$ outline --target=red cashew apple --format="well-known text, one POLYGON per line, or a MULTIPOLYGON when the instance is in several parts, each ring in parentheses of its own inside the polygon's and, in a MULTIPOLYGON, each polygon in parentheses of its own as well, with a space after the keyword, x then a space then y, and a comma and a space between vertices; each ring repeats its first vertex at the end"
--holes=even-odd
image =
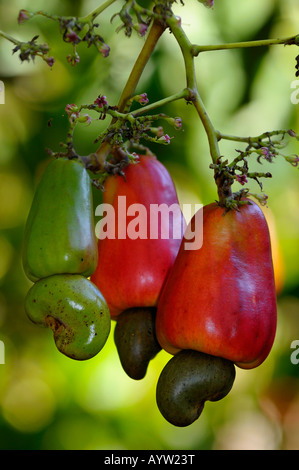
MULTIPOLYGON (((203 207, 203 243, 201 248, 196 250, 185 250, 183 240, 178 255, 161 294, 156 317, 156 334, 161 347, 172 354, 176 354, 179 350, 190 349, 227 359, 244 369, 254 368, 262 363, 269 354, 275 337, 277 314, 276 297, 269 231, 265 218, 260 208, 252 200, 248 203, 226 213, 216 202, 203 207)), ((194 217, 190 223, 194 225, 194 217)))
MULTIPOLYGON (((150 357, 161 349, 155 338, 154 317, 152 328, 148 310, 150 307, 150 315, 155 315, 157 303, 166 278, 178 252, 185 226, 183 215, 180 209, 174 184, 165 166, 152 155, 141 155, 136 162, 128 165, 124 170, 124 175, 111 175, 105 180, 103 202, 107 213, 101 222, 101 229, 98 245, 98 265, 91 279, 101 291, 107 302, 112 318, 116 320, 115 339, 122 364, 128 375, 134 378, 141 378, 145 375, 146 365, 138 372, 128 371, 125 363, 136 363, 136 355, 140 358, 140 349, 145 342, 144 335, 151 331, 153 349, 146 347, 146 357, 150 357), (144 317, 148 328, 140 325, 143 309, 147 310, 144 317), (134 333, 136 321, 131 321, 137 314, 139 323, 134 333), (162 210, 161 218, 157 209, 162 210), (130 354, 134 354, 134 358, 129 359, 130 354), (126 311, 126 320, 122 316, 126 311)), ((144 364, 148 361, 140 360, 144 364)))

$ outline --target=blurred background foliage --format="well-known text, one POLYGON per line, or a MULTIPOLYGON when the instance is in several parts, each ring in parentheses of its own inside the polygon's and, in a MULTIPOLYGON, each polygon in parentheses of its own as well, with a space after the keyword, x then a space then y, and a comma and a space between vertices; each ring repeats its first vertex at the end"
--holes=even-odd
MULTIPOLYGON (((39 16, 21 26, 16 23, 19 9, 43 10, 62 15, 86 15, 99 4, 96 0, 54 0, 50 3, 44 0, 0 0, 0 29, 26 42, 38 33, 40 42, 47 42, 56 60, 52 70, 38 57, 34 64, 21 63, 10 43, 0 38, 0 78, 5 84, 5 104, 0 106, 0 337, 5 346, 5 364, 0 364, 0 449, 187 449, 299 449, 299 366, 290 361, 292 340, 299 339, 299 194, 298 171, 281 158, 264 171, 272 171, 273 179, 264 181, 264 189, 270 200, 265 210, 273 236, 273 254, 278 286, 278 327, 276 340, 269 358, 259 368, 249 371, 238 370, 234 387, 228 396, 219 403, 207 403, 200 419, 187 428, 176 428, 165 421, 158 411, 155 400, 156 383, 160 372, 171 356, 162 352, 151 362, 146 377, 138 382, 127 377, 121 368, 111 334, 106 346, 98 356, 82 364, 64 357, 56 350, 51 333, 30 323, 24 312, 24 298, 30 285, 23 273, 21 262, 22 234, 37 180, 48 161, 45 149, 57 150, 66 133, 65 104, 92 103, 99 93, 106 95, 110 104, 116 104, 144 39, 133 33, 130 39, 114 31, 119 24, 117 19, 111 24, 110 19, 116 8, 110 7, 100 19, 100 32, 112 50, 106 60, 92 48, 79 47, 80 63, 74 68, 64 59, 71 51, 69 45, 62 42, 56 23, 39 16)), ((255 135, 275 129, 299 129, 299 106, 291 103, 291 84, 295 79, 295 58, 298 53, 296 46, 261 48, 203 53, 196 62, 199 90, 216 129, 234 135, 255 135)), ((214 10, 208 10, 195 0, 186 0, 184 8, 179 3, 173 8, 181 18, 184 29, 193 43, 207 44, 290 36, 299 33, 299 8, 297 0, 266 0, 261 1, 215 0, 214 10)), ((161 111, 183 118, 183 130, 164 129, 174 138, 169 146, 151 146, 174 177, 181 203, 209 203, 217 198, 206 137, 195 110, 183 102, 176 102, 161 111)), ((167 33, 161 39, 140 81, 138 92, 147 92, 151 103, 185 87, 183 62, 173 37, 167 33)), ((92 141, 107 121, 87 127, 83 125, 75 135, 78 152, 89 153, 97 148, 92 141)), ((224 141, 219 143, 223 154, 231 158, 239 144, 224 141)), ((298 143, 293 140, 285 152, 298 154, 298 143)), ((95 190, 95 204, 102 199, 100 192, 95 190)), ((250 190, 256 193, 259 188, 251 181, 250 190)))

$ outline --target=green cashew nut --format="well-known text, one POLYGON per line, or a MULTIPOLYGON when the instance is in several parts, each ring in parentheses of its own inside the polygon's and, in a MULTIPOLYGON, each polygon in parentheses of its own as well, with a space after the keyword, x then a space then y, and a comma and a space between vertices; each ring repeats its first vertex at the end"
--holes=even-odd
POLYGON ((124 370, 130 378, 137 380, 144 378, 149 362, 161 349, 155 335, 155 320, 156 308, 150 307, 148 308, 133 308, 123 311, 117 318, 117 323, 114 332, 114 339, 122 366, 124 370))
POLYGON ((32 322, 40 326, 52 328, 56 345, 59 351, 70 358, 78 360, 86 360, 96 355, 103 348, 109 335, 111 324, 110 312, 103 296, 96 286, 90 281, 81 275, 63 274, 58 274, 40 280, 33 285, 27 294, 25 301, 25 311, 32 322))
POLYGON ((216 401, 225 397, 232 388, 235 377, 235 368, 233 363, 225 359, 205 354, 197 351, 189 350, 183 350, 170 359, 162 371, 157 384, 156 397, 158 407, 161 413, 167 421, 176 426, 183 427, 192 424, 200 415, 204 407, 205 401, 216 401))

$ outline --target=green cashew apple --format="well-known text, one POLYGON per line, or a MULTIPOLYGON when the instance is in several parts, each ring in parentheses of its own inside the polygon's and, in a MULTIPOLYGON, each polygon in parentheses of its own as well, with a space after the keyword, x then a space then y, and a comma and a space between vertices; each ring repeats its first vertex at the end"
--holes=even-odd
POLYGON ((73 359, 80 360, 90 359, 99 353, 105 344, 110 331, 111 321, 110 313, 106 301, 98 289, 91 281, 80 275, 58 274, 37 281, 28 292, 25 301, 25 310, 30 320, 37 325, 52 328, 56 345, 61 353, 73 359))
POLYGON ((156 397, 158 408, 165 419, 172 424, 179 427, 184 427, 193 423, 200 415, 203 410, 206 401, 216 401, 225 397, 229 392, 233 385, 235 377, 235 366, 231 361, 218 357, 192 350, 182 350, 171 358, 162 371, 157 384, 156 397))
POLYGON ((24 236, 23 251, 23 265, 26 276, 34 282, 38 280, 52 275, 65 273, 74 274, 81 274, 86 277, 90 276, 96 268, 98 251, 94 225, 91 181, 87 171, 79 160, 63 158, 52 160, 43 174, 36 191, 27 220, 24 236))

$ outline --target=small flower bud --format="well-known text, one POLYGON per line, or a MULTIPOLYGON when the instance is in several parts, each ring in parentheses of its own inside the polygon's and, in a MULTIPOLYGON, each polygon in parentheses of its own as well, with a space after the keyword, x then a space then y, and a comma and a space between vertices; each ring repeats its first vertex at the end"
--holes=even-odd
POLYGON ((298 138, 298 136, 296 132, 291 129, 290 129, 286 132, 292 137, 298 138))
POLYGON ((69 28, 64 35, 64 39, 66 42, 70 42, 76 44, 77 44, 81 41, 80 37, 76 34, 77 33, 70 28, 69 28))
POLYGON ((168 134, 166 134, 162 136, 156 141, 158 142, 168 144, 170 143, 170 138, 168 134))
POLYGON ((174 127, 177 129, 181 129, 182 123, 182 122, 181 118, 177 117, 175 118, 174 119, 174 127))
POLYGON ((77 105, 73 104, 67 104, 65 108, 65 110, 70 117, 75 116, 73 117, 78 117, 79 115, 79 113, 77 105))
POLYGON ((135 101, 136 101, 142 105, 146 105, 149 101, 147 95, 147 93, 143 93, 139 95, 136 95, 135 97, 135 101))
POLYGON ((23 10, 20 10, 18 17, 18 24, 22 24, 26 21, 30 19, 31 16, 33 16, 32 13, 31 13, 26 10, 22 9, 23 10))
POLYGON ((146 33, 148 29, 148 25, 145 23, 139 23, 137 27, 136 28, 138 33, 143 37, 146 33))
POLYGON ((49 66, 50 67, 52 67, 54 65, 55 61, 54 57, 45 57, 44 59, 49 66))
POLYGON ((255 193, 248 193, 248 196, 252 196, 256 199, 257 199, 259 203, 263 206, 265 206, 267 204, 268 196, 266 194, 262 193, 261 194, 255 193))
POLYGON ((108 57, 110 51, 110 47, 106 44, 105 43, 101 43, 100 47, 99 45, 98 48, 99 52, 103 55, 104 58, 108 57))
POLYGON ((77 52, 72 53, 74 54, 69 54, 67 57, 67 61, 73 66, 75 66, 78 62, 79 64, 80 58, 77 52))
POLYGON ((261 148, 256 150, 256 152, 261 156, 258 158, 262 157, 266 160, 270 162, 274 161, 273 160, 273 157, 275 157, 275 153, 271 152, 269 148, 267 147, 261 147, 261 148))
POLYGON ((297 167, 299 163, 299 156, 297 155, 293 155, 295 156, 288 156, 284 157, 287 162, 291 163, 292 166, 297 167))
POLYGON ((84 123, 86 122, 89 126, 90 124, 92 119, 91 118, 88 114, 83 114, 85 115, 79 116, 76 120, 78 121, 76 122, 84 123))

